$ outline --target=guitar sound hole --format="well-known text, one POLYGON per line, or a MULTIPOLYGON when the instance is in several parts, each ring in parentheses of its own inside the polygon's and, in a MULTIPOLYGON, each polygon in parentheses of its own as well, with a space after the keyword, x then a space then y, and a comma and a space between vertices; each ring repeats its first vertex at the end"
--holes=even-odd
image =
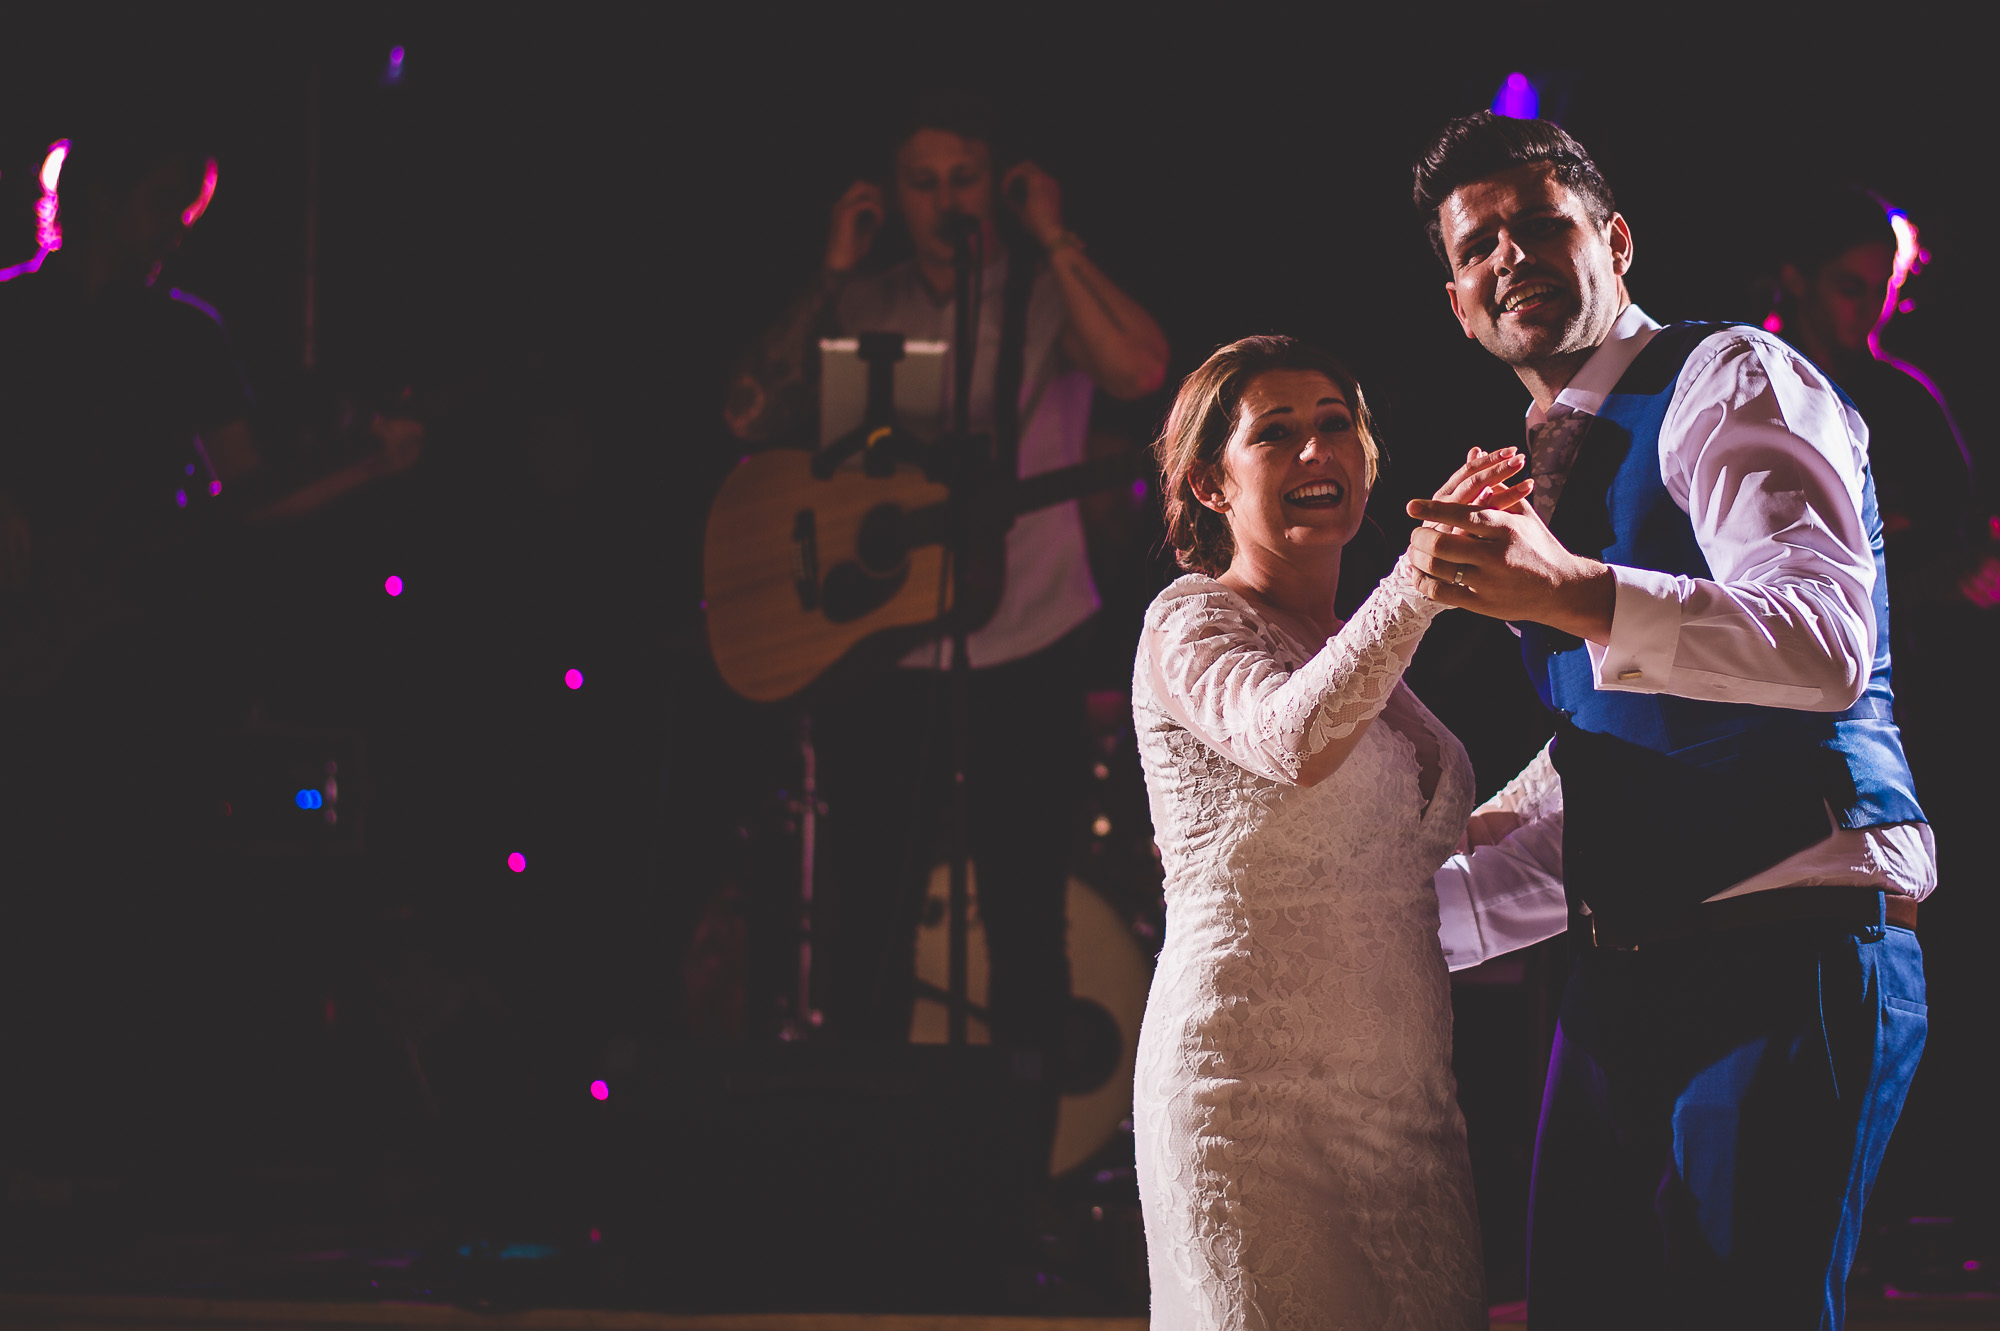
POLYGON ((862 565, 871 573, 888 574, 900 567, 908 556, 909 538, 903 510, 895 504, 881 504, 865 514, 856 538, 855 551, 862 565))
POLYGON ((902 587, 907 577, 907 568, 898 569, 891 576, 879 577, 872 575, 857 562, 843 561, 829 570, 822 588, 822 602, 826 618, 835 623, 844 623, 859 619, 887 603, 902 587))

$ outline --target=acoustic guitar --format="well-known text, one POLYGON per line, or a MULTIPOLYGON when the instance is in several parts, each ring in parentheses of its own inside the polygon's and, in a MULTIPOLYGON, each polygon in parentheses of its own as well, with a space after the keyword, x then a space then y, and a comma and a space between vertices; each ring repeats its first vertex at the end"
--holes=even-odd
MULTIPOLYGON (((951 532, 949 490, 912 465, 899 465, 885 475, 870 475, 858 465, 815 477, 810 451, 776 449, 747 456, 728 476, 711 508, 704 542, 704 590, 709 646, 727 686, 752 701, 777 701, 792 696, 850 657, 890 660, 944 630, 956 601, 946 548, 951 532)), ((1013 514, 1033 511, 1129 480, 1138 473, 1139 458, 1132 456, 1093 461, 1020 479, 1005 506, 1013 514)))

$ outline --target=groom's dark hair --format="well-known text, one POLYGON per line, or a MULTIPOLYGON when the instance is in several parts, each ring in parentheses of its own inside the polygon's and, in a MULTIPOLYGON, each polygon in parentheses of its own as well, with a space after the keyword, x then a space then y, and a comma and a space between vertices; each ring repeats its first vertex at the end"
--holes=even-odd
POLYGON ((1519 166, 1547 162, 1558 181, 1581 197, 1592 220, 1601 226, 1617 211, 1612 193, 1599 168, 1582 146, 1553 121, 1516 119, 1484 111, 1450 120, 1414 165, 1414 202, 1424 219, 1432 249, 1449 270, 1450 262, 1441 237, 1440 207, 1458 188, 1519 166))

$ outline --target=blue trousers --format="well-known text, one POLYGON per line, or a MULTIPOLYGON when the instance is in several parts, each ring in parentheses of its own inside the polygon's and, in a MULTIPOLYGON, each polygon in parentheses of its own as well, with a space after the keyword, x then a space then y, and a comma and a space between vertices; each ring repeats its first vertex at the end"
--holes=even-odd
POLYGON ((1527 1312, 1532 1331, 1574 1331, 1697 1325, 1707 1328, 1839 1328, 1864 1205, 1925 1043, 1927 1016, 1921 947, 1908 929, 1788 923, 1624 951, 1579 949, 1566 990, 1546 1083, 1530 1197, 1527 1312))

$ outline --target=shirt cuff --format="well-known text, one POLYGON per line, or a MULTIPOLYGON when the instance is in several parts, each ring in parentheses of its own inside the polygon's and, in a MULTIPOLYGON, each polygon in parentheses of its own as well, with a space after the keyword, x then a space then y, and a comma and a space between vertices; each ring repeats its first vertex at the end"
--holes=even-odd
POLYGON ((1610 644, 1587 643, 1597 689, 1657 694, 1666 691, 1676 655, 1683 603, 1692 588, 1691 580, 1662 572, 1611 565, 1616 591, 1610 644))
POLYGON ((1469 877, 1465 855, 1454 855, 1434 874, 1434 890, 1438 899, 1440 919, 1439 938, 1449 969, 1454 971, 1469 968, 1490 958, 1481 934, 1476 910, 1471 899, 1469 877))

